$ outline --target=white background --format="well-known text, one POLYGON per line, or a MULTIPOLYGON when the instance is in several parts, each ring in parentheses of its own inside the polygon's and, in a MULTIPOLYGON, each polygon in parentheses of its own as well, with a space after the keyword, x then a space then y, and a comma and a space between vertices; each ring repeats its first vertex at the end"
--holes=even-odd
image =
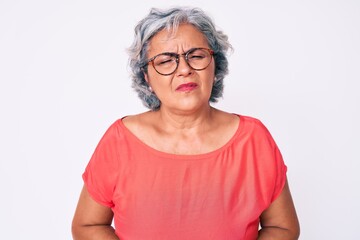
POLYGON ((230 74, 225 80, 224 98, 214 106, 228 111, 256 117, 262 120, 272 133, 282 152, 288 167, 288 176, 302 229, 301 240, 320 240, 359 239, 360 191, 360 143, 359 138, 360 107, 359 85, 360 77, 360 2, 356 0, 323 1, 319 0, 291 1, 226 1, 192 0, 172 1, 171 5, 160 0, 144 1, 96 1, 74 0, 50 1, 0 0, 0 9, 0 217, 0 239, 49 239, 56 240, 71 239, 70 225, 82 183, 81 175, 94 149, 103 133, 111 123, 122 116, 137 113, 145 110, 130 85, 126 48, 132 43, 134 25, 149 12, 150 7, 167 7, 181 4, 201 7, 213 18, 217 26, 227 34, 235 50, 230 56, 230 74))

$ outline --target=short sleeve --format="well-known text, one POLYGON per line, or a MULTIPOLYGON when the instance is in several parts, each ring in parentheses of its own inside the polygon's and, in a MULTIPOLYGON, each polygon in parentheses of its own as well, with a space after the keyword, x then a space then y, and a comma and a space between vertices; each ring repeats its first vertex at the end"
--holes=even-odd
POLYGON ((271 203, 279 196, 285 186, 286 180, 287 167, 284 162, 282 155, 275 141, 266 126, 261 122, 257 119, 257 130, 255 130, 256 134, 257 141, 261 156, 262 174, 262 179, 267 190, 267 198, 271 203))
POLYGON ((113 123, 103 136, 97 146, 82 176, 86 187, 91 197, 97 202, 105 206, 110 207, 114 206, 113 200, 112 202, 114 192, 116 185, 116 181, 118 173, 118 164, 119 166, 118 157, 118 144, 119 144, 117 131, 115 123, 114 125, 113 123))
POLYGON ((272 196, 271 201, 272 202, 280 195, 285 185, 286 181, 287 166, 285 164, 281 153, 279 149, 275 143, 274 152, 274 161, 276 165, 275 166, 276 175, 275 180, 274 191, 272 196))

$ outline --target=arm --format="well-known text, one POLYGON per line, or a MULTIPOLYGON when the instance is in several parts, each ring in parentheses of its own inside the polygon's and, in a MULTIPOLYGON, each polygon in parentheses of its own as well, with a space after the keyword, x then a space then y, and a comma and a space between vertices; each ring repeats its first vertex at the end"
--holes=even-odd
POLYGON ((113 213, 111 209, 100 204, 93 200, 89 194, 85 186, 84 186, 82 190, 75 214, 73 219, 72 226, 72 232, 74 240, 119 240, 114 231, 111 225, 113 217, 113 213))
POLYGON ((300 229, 298 220, 293 202, 287 181, 286 182, 284 188, 279 196, 262 214, 260 218, 261 230, 259 231, 258 240, 297 240, 300 233, 300 229))

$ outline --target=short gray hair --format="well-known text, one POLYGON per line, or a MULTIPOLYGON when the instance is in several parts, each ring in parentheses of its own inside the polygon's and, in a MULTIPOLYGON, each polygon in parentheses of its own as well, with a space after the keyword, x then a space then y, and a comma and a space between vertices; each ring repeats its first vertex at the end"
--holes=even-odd
POLYGON ((132 86, 135 90, 145 106, 151 110, 155 110, 159 109, 161 103, 157 96, 149 89, 149 86, 145 79, 144 73, 148 70, 142 67, 146 64, 148 47, 151 39, 155 34, 164 29, 175 32, 180 24, 185 23, 191 24, 204 34, 210 47, 214 51, 215 71, 215 80, 209 101, 212 102, 217 102, 218 98, 222 96, 224 86, 223 81, 228 72, 228 61, 226 55, 228 50, 231 46, 226 35, 222 31, 216 30, 214 23, 208 15, 198 8, 177 7, 164 10, 152 8, 147 16, 138 23, 135 28, 135 36, 132 45, 128 48, 129 58, 129 63, 132 73, 132 86))

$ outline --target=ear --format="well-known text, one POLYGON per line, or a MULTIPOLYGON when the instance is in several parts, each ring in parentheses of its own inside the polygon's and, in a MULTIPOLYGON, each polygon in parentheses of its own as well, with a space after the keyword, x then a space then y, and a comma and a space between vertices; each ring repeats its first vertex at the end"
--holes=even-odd
MULTIPOLYGON (((152 88, 151 87, 148 74, 144 72, 144 76, 145 80, 147 83, 150 89, 152 88)), ((152 91, 153 90, 151 90, 151 91, 152 91)))
POLYGON ((149 84, 149 80, 148 75, 145 71, 144 73, 144 77, 146 82, 149 84))
POLYGON ((144 72, 144 76, 146 83, 147 81, 149 91, 153 93, 153 90, 150 84, 148 75, 146 75, 148 74, 144 72))

